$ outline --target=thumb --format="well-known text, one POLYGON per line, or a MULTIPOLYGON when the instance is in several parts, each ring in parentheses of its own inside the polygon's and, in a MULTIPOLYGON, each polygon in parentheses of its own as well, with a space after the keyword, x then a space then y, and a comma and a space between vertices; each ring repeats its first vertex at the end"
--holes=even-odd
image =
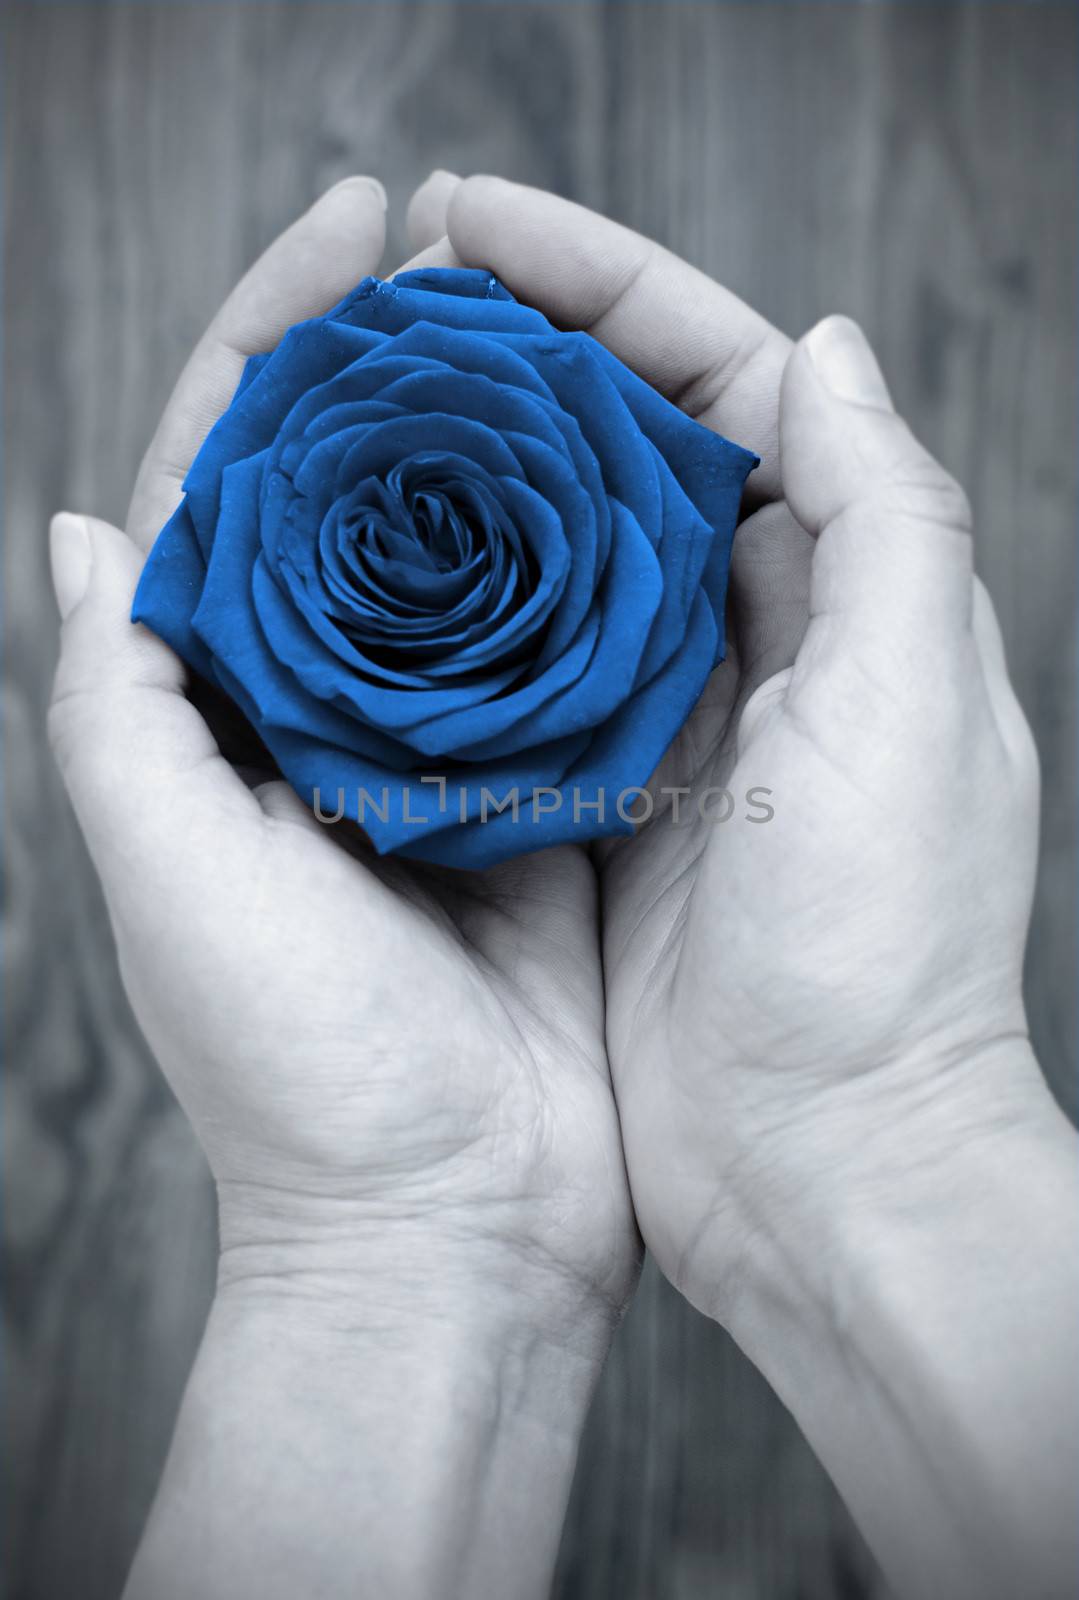
POLYGON ((828 615, 869 650, 960 634, 971 622, 973 589, 970 509, 963 491, 898 418, 873 353, 857 325, 844 317, 829 317, 812 329, 792 351, 781 383, 780 446, 783 488, 794 515, 819 541, 813 564, 811 615, 828 615))
POLYGON ((62 620, 61 651, 49 713, 50 741, 81 826, 107 892, 116 887, 117 873, 137 876, 148 867, 175 869, 181 852, 188 858, 199 819, 215 814, 220 825, 222 806, 236 810, 257 805, 219 753, 211 733, 184 695, 185 669, 177 656, 149 630, 130 621, 132 600, 143 558, 122 532, 96 519, 63 513, 54 518, 50 530, 50 553, 54 587, 62 620))

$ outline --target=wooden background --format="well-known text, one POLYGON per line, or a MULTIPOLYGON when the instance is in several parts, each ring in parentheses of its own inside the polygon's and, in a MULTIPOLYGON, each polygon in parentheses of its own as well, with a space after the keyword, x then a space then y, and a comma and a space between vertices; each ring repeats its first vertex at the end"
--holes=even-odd
MULTIPOLYGON (((97 4, 7 5, 5 26, 6 797, 7 1070, 4 1103, 8 1600, 110 1600, 118 1593, 152 1490, 209 1297, 215 1246, 212 1196, 201 1158, 135 1030, 119 986, 104 909, 44 745, 41 725, 57 645, 44 542, 48 513, 63 505, 121 520, 138 457, 186 352, 242 266, 326 185, 355 169, 379 172, 390 190, 395 265, 405 197, 431 166, 499 171, 561 190, 658 237, 735 288, 792 333, 840 308, 868 327, 901 407, 969 489, 979 517, 980 566, 999 607, 1018 686, 1045 763, 1044 852, 1029 960, 1030 1013, 1037 1049, 1057 1091, 1070 1106, 1073 1088, 1073 628, 1076 503, 1076 15, 1071 5, 609 3, 97 4)), ((883 1590, 847 1518, 790 1419, 719 1329, 695 1315, 649 1270, 612 1355, 585 1440, 557 1590, 563 1600, 854 1600, 883 1590)))

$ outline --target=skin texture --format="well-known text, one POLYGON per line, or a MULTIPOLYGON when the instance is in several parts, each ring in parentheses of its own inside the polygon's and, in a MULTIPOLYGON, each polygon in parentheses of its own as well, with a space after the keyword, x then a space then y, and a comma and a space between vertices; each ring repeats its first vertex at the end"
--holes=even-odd
POLYGON ((412 202, 416 243, 440 228, 463 263, 484 266, 562 326, 584 327, 701 421, 759 452, 731 565, 731 650, 652 784, 681 791, 634 838, 600 851, 608 1044, 636 1216, 659 1265, 696 1306, 725 1323, 785 1397, 836 1478, 899 1592, 913 1594, 1071 1593, 1079 1566, 1073 1513, 1079 1419, 1072 1376, 1079 1338, 1076 1139, 1050 1099, 1028 1044, 1020 975, 1036 865, 1038 776, 1032 737, 1011 689, 992 603, 974 575, 970 509, 961 490, 897 417, 875 359, 854 323, 830 317, 794 347, 732 296, 658 246, 560 199, 492 178, 438 179, 412 202), (758 785, 769 790, 774 817, 754 823, 742 798, 758 785), (698 810, 716 789, 732 795, 731 820, 716 823, 698 810))
POLYGON ((51 726, 56 752, 109 900, 125 982, 144 1030, 206 1149, 222 1197, 220 1289, 130 1594, 543 1594, 549 1581, 582 1415, 637 1264, 636 1218, 661 1267, 692 1301, 731 1330, 788 1403, 847 1499, 900 1595, 1070 1595, 1075 1571, 1078 1172, 1074 1136, 1050 1101, 1027 1043, 1019 981, 1036 846, 1037 767, 987 598, 973 578, 969 512, 961 492, 897 419, 873 357, 854 324, 830 318, 794 347, 746 306, 656 245, 557 198, 492 179, 437 174, 413 197, 409 223, 423 262, 485 266, 561 326, 586 328, 692 415, 760 453, 731 567, 730 652, 652 783, 679 791, 633 839, 593 853, 560 849, 467 877, 375 861, 360 840, 319 827, 285 786, 228 764, 163 644, 126 623, 140 555, 176 502, 183 469, 231 393, 244 359, 378 265, 383 202, 366 179, 335 188, 251 270, 188 365, 139 476, 126 535, 82 517, 55 520, 52 553, 64 635, 51 726), (771 790, 772 819, 748 822, 740 800, 754 786, 771 790), (718 787, 734 795, 735 815, 718 824, 696 809, 718 787))
MULTIPOLYGON (((596 877, 586 853, 566 847, 479 875, 380 863, 360 838, 319 824, 285 784, 248 770, 243 782, 185 693, 184 667, 158 639, 127 622, 142 555, 178 499, 184 468, 229 397, 247 354, 274 344, 288 324, 326 309, 380 261, 384 202, 367 180, 340 184, 276 242, 236 289, 185 368, 139 474, 125 535, 91 519, 57 518, 53 532, 54 567, 65 621, 50 727, 55 751, 105 889, 126 988, 143 1031, 206 1151, 220 1194, 221 1289, 228 1305, 298 1304, 320 1330, 326 1317, 409 1349, 413 1324, 431 1318, 453 1332, 453 1371, 463 1363, 482 1418, 492 1405, 544 1417, 561 1441, 550 1501, 537 1491, 531 1509, 539 1569, 552 1558, 578 1430, 611 1334, 635 1282, 639 1253, 605 1051, 596 877), (511 1379, 499 1370, 506 1350, 516 1351, 511 1379)), ((401 1418, 381 1415, 355 1424, 400 1433, 401 1418)), ((409 1575, 391 1565, 385 1581, 408 1594, 409 1575)), ((216 1375, 229 1366, 211 1350, 202 1370, 216 1375)), ((415 1364, 427 1369, 436 1358, 427 1344, 415 1364)), ((517 1551, 526 1585, 535 1580, 529 1561, 517 1551)))
POLYGON ((636 838, 601 852, 608 1037, 638 1218, 664 1269, 694 1302, 717 1315, 729 1270, 736 1261, 770 1146, 842 1113, 850 1089, 874 1073, 880 1121, 902 1119, 944 1064, 1026 1036, 1019 980, 1036 856, 1037 762, 1029 731, 1010 687, 992 602, 973 577, 970 513, 962 492, 895 416, 883 379, 856 326, 833 317, 795 349, 748 308, 659 247, 555 197, 483 177, 453 187, 442 174, 411 214, 429 228, 441 224, 465 264, 489 265, 515 293, 564 324, 586 327, 698 418, 761 453, 732 568, 733 648, 652 783, 681 790, 676 825, 668 796, 636 838), (767 788, 774 818, 746 822, 745 794, 767 788), (729 822, 711 820, 726 809, 713 790, 726 788, 736 800, 729 822))
POLYGON ((97 522, 89 526, 93 582, 64 623, 64 648, 50 720, 55 747, 105 884, 127 987, 142 1028, 204 1143, 225 1203, 227 1232, 260 1213, 259 1192, 288 1193, 370 1210, 377 1221, 434 1216, 445 1233, 496 1242, 616 1316, 633 1282, 637 1249, 605 1056, 595 877, 583 852, 559 849, 479 876, 379 861, 358 836, 318 824, 283 781, 240 781, 184 695, 185 673, 173 655, 145 630, 124 625, 140 558, 178 499, 183 470, 229 397, 247 354, 274 344, 288 324, 328 308, 382 257, 384 213, 377 190, 361 178, 338 186, 275 243, 235 290, 186 367, 139 473, 125 537, 97 522))

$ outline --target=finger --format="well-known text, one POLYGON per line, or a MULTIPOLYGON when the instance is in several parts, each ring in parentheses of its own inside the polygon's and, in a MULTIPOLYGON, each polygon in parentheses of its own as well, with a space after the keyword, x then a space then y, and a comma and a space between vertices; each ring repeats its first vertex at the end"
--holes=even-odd
POLYGON ((128 534, 146 550, 179 501, 183 478, 207 432, 228 405, 249 355, 272 349, 292 324, 327 311, 380 262, 385 236, 385 193, 376 179, 355 176, 335 185, 267 249, 236 287, 214 319, 181 374, 139 472, 127 521, 128 534))
POLYGON ((418 252, 394 272, 393 279, 404 273, 429 267, 442 268, 459 268, 462 264, 446 237, 442 237, 433 244, 418 252))
POLYGON ((411 196, 406 215, 406 232, 410 245, 418 252, 441 240, 447 233, 446 219, 450 197, 461 180, 456 174, 436 168, 411 196))
POLYGON ((553 195, 489 176, 465 178, 450 195, 446 225, 451 243, 465 264, 487 266, 517 297, 547 314, 558 326, 588 330, 631 368, 698 420, 759 454, 763 463, 747 484, 748 501, 775 498, 779 491, 777 438, 779 387, 790 344, 786 337, 730 292, 655 243, 610 220, 553 195))
POLYGON ((184 854, 186 869, 196 872, 200 853, 190 848, 203 831, 220 831, 231 818, 258 817, 257 803, 220 755, 207 727, 184 695, 185 669, 177 656, 155 635, 128 620, 142 558, 122 532, 94 519, 62 514, 52 520, 50 547, 55 590, 62 617, 61 652, 49 714, 50 739, 64 780, 107 892, 121 880, 145 886, 146 874, 184 854))
POLYGON ((903 646, 914 655, 929 638, 956 637, 970 625, 973 598, 971 520, 967 499, 953 479, 918 442, 896 414, 873 354, 856 324, 834 316, 817 325, 794 349, 784 375, 781 402, 781 446, 783 485, 793 513, 818 542, 813 564, 811 615, 832 617, 848 640, 855 633, 868 648, 903 646))
POLYGON ((760 508, 740 524, 733 546, 730 570, 731 609, 742 676, 756 680, 792 664, 809 620, 813 541, 782 500, 760 508))

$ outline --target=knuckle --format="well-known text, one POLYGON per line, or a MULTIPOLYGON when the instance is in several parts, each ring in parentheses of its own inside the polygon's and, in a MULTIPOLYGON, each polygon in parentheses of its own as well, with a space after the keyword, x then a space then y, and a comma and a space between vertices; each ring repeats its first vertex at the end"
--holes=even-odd
POLYGON ((930 523, 969 536, 973 529, 973 513, 968 496, 956 479, 934 458, 920 449, 892 470, 882 485, 880 497, 882 510, 906 520, 930 523))
MULTIPOLYGON (((83 752, 82 763, 99 750, 105 736, 102 723, 103 715, 107 731, 109 708, 101 703, 104 697, 98 686, 64 683, 62 675, 58 674, 46 715, 46 731, 48 742, 62 773, 67 779, 79 750, 83 752)), ((116 707, 118 717, 127 717, 127 708, 116 707)))
POLYGON ((495 203, 501 181, 487 174, 466 176, 454 189, 450 197, 447 209, 447 230, 451 240, 458 236, 465 238, 483 217, 485 210, 495 203))

